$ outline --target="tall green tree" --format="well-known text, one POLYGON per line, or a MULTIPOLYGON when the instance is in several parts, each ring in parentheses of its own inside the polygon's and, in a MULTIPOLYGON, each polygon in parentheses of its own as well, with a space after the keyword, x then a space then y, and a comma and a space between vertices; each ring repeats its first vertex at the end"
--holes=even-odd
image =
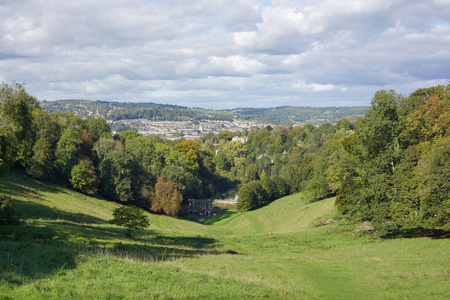
POLYGON ((200 150, 201 146, 198 142, 191 140, 182 140, 180 143, 175 146, 175 149, 181 153, 184 160, 186 166, 188 170, 195 174, 198 170, 200 167, 199 161, 200 155, 200 150))
POLYGON ((55 176, 53 168, 54 158, 54 151, 51 144, 45 137, 40 137, 36 142, 33 147, 33 155, 29 162, 26 170, 28 174, 35 178, 40 180, 44 180, 53 179, 55 176))
POLYGON ((365 117, 355 123, 355 134, 343 140, 342 144, 348 155, 341 161, 350 163, 339 164, 342 174, 336 204, 339 210, 357 219, 370 220, 379 234, 420 234, 426 231, 450 230, 449 176, 450 177, 449 127, 450 121, 450 85, 419 90, 406 98, 398 95, 392 91, 380 91, 375 94, 372 104, 365 117))
POLYGON ((97 118, 91 117, 86 119, 86 126, 89 133, 91 133, 94 139, 94 141, 101 139, 99 138, 103 136, 107 137, 111 135, 111 130, 107 123, 105 119, 101 118, 97 118))
POLYGON ((55 152, 55 161, 56 171, 60 178, 64 182, 68 182, 71 172, 72 168, 77 164, 81 156, 80 151, 81 140, 79 134, 79 132, 71 128, 66 128, 63 132, 57 144, 55 152))
POLYGON ((24 164, 31 155, 31 151, 33 142, 32 123, 32 113, 34 109, 38 108, 37 100, 26 92, 24 85, 17 83, 8 84, 2 83, 0 87, 0 174, 8 170, 13 163, 19 160, 24 164))
POLYGON ((94 165, 90 160, 85 158, 80 160, 79 163, 72 168, 70 182, 74 188, 84 193, 89 195, 96 194, 98 190, 98 186, 99 182, 94 165))
POLYGON ((450 137, 438 139, 429 152, 423 154, 417 169, 418 173, 418 177, 420 181, 418 190, 420 197, 420 210, 423 227, 430 229, 443 230, 450 231, 450 137))
POLYGON ((250 210, 259 206, 268 201, 268 195, 266 190, 259 180, 255 180, 248 183, 239 189, 238 194, 237 210, 241 211, 245 211, 250 210))

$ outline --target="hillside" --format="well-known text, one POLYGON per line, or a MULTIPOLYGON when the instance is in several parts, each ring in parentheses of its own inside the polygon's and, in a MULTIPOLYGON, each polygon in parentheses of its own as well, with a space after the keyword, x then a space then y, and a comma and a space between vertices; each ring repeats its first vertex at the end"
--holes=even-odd
POLYGON ((197 122, 201 120, 223 121, 244 120, 250 120, 265 123, 288 125, 303 123, 309 123, 317 125, 328 123, 334 123, 343 118, 350 118, 354 120, 359 117, 364 115, 368 107, 301 107, 287 106, 267 108, 238 108, 230 110, 216 110, 197 108, 190 108, 182 106, 165 104, 129 102, 101 101, 77 100, 58 100, 54 101, 46 101, 40 102, 40 106, 44 111, 51 112, 73 112, 80 117, 99 116, 111 121, 119 121, 137 119, 144 119, 152 121, 192 121, 197 122))
POLYGON ((206 221, 207 224, 212 224, 236 233, 243 234, 270 233, 296 232, 311 228, 328 216, 334 213, 334 198, 330 198, 320 201, 312 203, 307 203, 308 197, 304 194, 296 194, 284 197, 266 206, 256 210, 243 213, 241 212, 225 212, 226 218, 222 218, 221 214, 206 221))
POLYGON ((354 231, 362 224, 343 221, 319 227, 313 225, 334 214, 333 198, 308 204, 308 195, 297 194, 275 201, 269 206, 249 212, 218 216, 209 226, 163 216, 149 215, 153 224, 147 229, 136 233, 132 239, 124 236, 126 230, 107 223, 116 204, 105 200, 88 197, 55 185, 37 182, 14 170, 0 180, 0 192, 14 196, 25 224, 17 228, 2 228, 0 244, 0 294, 7 299, 60 299, 64 298, 91 299, 120 298, 124 299, 177 298, 229 299, 235 298, 310 299, 444 299, 450 295, 447 283, 449 279, 448 268, 450 259, 448 239, 404 239, 386 240, 354 231))
POLYGON ((297 123, 301 123, 306 124, 306 123, 315 124, 334 123, 343 118, 348 118, 355 120, 359 117, 364 115, 368 107, 363 106, 351 107, 306 107, 284 106, 279 107, 263 108, 238 108, 231 110, 234 113, 243 115, 247 117, 251 116, 259 120, 275 124, 290 125, 297 123))

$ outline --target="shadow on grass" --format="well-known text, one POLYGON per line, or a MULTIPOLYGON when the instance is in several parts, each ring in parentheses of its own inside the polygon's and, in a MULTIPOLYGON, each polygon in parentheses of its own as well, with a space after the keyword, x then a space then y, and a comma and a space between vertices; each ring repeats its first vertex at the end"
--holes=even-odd
MULTIPOLYGON (((218 242, 214 239, 205 237, 176 237, 159 235, 153 238, 133 238, 126 239, 123 235, 126 229, 120 228, 106 228, 66 222, 56 222, 52 223, 36 222, 36 226, 27 225, 3 227, 0 232, 0 284, 4 282, 14 285, 23 284, 29 280, 33 280, 55 275, 62 270, 76 268, 79 255, 83 256, 82 262, 93 256, 108 256, 126 260, 152 263, 183 258, 190 258, 201 255, 218 255, 226 253, 236 254, 235 252, 216 249, 212 246, 218 242)), ((150 230, 145 230, 147 236, 150 230)))
POLYGON ((23 284, 26 280, 33 279, 37 279, 49 276, 62 269, 70 269, 76 266, 75 260, 76 252, 72 249, 68 247, 63 247, 44 245, 26 242, 0 241, 0 280, 12 284, 23 284))
POLYGON ((55 185, 55 184, 47 182, 44 183, 33 179, 29 177, 21 170, 15 169, 11 169, 8 173, 1 178, 0 187, 0 191, 5 189, 13 191, 27 198, 40 198, 38 192, 59 193, 67 193, 64 187, 55 185))
POLYGON ((84 214, 63 211, 40 204, 35 202, 19 200, 16 200, 17 206, 17 211, 21 218, 27 219, 28 218, 37 218, 53 220, 65 220, 73 222, 82 223, 105 224, 105 221, 99 218, 84 214))
POLYGON ((157 235, 156 237, 150 239, 150 242, 160 245, 164 245, 179 246, 192 248, 197 249, 201 249, 212 248, 217 245, 218 241, 212 238, 204 237, 200 236, 194 237, 188 237, 184 236, 178 237, 157 235))
POLYGON ((47 200, 41 196, 41 193, 50 193, 62 195, 67 194, 66 188, 57 186, 50 183, 44 183, 31 179, 20 170, 14 169, 4 176, 0 182, 0 192, 10 195, 17 201, 17 211, 21 218, 35 218, 50 219, 54 220, 59 219, 82 223, 90 223, 101 224, 106 222, 99 218, 80 213, 75 213, 63 211, 41 204, 37 203, 32 200, 37 200, 45 204, 47 200), (18 200, 16 196, 20 196, 27 199, 31 199, 28 201, 18 200))
POLYGON ((97 249, 100 253, 130 260, 145 262, 157 262, 177 259, 182 258, 190 258, 201 255, 215 255, 224 253, 226 252, 213 249, 193 249, 181 248, 157 245, 152 245, 122 244, 120 243, 115 245, 112 249, 105 248, 97 249))
POLYGON ((206 220, 203 224, 206 225, 212 225, 222 220, 229 218, 238 212, 234 211, 228 210, 226 210, 206 220))

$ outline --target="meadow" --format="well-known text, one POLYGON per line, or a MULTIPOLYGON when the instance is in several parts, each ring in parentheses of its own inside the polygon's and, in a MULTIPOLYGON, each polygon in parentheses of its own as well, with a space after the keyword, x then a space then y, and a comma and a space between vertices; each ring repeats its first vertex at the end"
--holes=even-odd
POLYGON ((450 297, 450 241, 444 238, 384 239, 365 231, 357 231, 363 224, 344 220, 336 211, 333 198, 311 203, 308 194, 301 193, 282 198, 265 207, 249 212, 227 211, 210 219, 204 224, 158 215, 148 214, 151 224, 149 228, 137 232, 130 238, 125 236, 126 229, 109 224, 113 211, 119 204, 87 196, 59 186, 32 180, 19 171, 13 170, 0 180, 0 193, 8 194, 17 200, 17 210, 24 223, 19 227, 4 227, 0 229, 0 299, 244 299, 248 298, 289 299, 444 299, 450 297), (314 225, 331 218, 338 221, 319 227, 314 225))

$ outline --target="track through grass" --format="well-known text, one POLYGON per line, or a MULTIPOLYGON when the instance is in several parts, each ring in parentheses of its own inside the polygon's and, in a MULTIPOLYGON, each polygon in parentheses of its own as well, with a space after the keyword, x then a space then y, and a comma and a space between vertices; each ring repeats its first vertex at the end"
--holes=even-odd
POLYGON ((9 174, 0 181, 0 192, 8 194, 18 200, 18 210, 26 224, 17 228, 2 228, 0 232, 0 295, 5 299, 199 299, 264 298, 281 299, 449 299, 450 265, 449 240, 424 238, 384 240, 372 235, 355 233, 360 224, 343 221, 319 227, 313 225, 336 216, 332 198, 309 204, 307 195, 299 194, 285 197, 255 211, 242 213, 232 212, 211 219, 204 225, 174 218, 149 214, 153 224, 147 229, 136 233, 133 238, 125 238, 125 229, 107 223, 118 204, 85 196, 58 186, 34 181, 16 171, 9 174))

